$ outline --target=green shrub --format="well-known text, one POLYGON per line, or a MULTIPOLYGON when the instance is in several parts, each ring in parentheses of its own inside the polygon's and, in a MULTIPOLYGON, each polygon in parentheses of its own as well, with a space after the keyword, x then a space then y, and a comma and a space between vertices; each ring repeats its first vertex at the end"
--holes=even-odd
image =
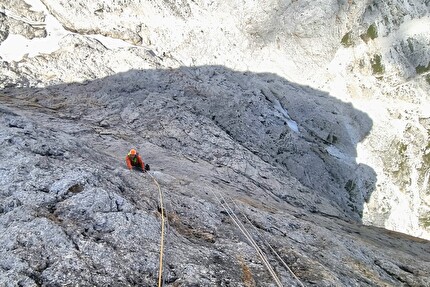
POLYGON ((378 34, 376 24, 371 24, 368 28, 366 32, 366 33, 361 34, 360 36, 363 41, 367 43, 370 40, 372 40, 378 37, 378 34))
POLYGON ((345 47, 349 47, 353 45, 352 37, 352 33, 351 31, 347 33, 342 37, 341 42, 341 44, 345 47))
MULTIPOLYGON (((430 153, 426 153, 428 154, 424 154, 422 158, 422 161, 425 166, 426 169, 430 167, 430 153)), ((430 143, 428 143, 425 149, 426 151, 429 150, 430 150, 430 143)), ((430 132, 430 130, 426 130, 429 132, 430 132)))
POLYGON ((378 33, 377 29, 376 24, 372 24, 368 27, 366 35, 371 39, 373 40, 374 39, 378 37, 378 33))
POLYGON ((419 218, 419 221, 424 228, 429 228, 430 226, 430 215, 426 215, 428 216, 423 216, 419 218))
POLYGON ((418 74, 422 74, 426 72, 430 71, 430 61, 429 63, 426 68, 426 66, 424 66, 418 65, 416 68, 416 73, 418 74))
POLYGON ((382 63, 382 59, 381 55, 377 54, 376 55, 375 54, 371 60, 370 60, 372 68, 373 74, 383 74, 385 70, 385 69, 382 63))

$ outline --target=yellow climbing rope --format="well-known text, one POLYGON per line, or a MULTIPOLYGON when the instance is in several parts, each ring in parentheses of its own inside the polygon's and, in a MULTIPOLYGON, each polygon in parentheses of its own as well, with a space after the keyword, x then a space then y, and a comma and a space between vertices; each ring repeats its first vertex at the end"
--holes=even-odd
MULTIPOLYGON (((270 264, 268 259, 266 255, 257 244, 233 210, 229 205, 223 195, 219 190, 217 195, 207 184, 205 184, 228 214, 233 221, 255 249, 257 253, 279 287, 282 287, 282 283, 270 264)), ((158 287, 162 287, 164 284, 163 279, 163 269, 164 247, 164 241, 165 215, 164 217, 165 210, 163 200, 163 196, 160 185, 153 175, 149 172, 147 172, 154 182, 157 187, 159 195, 159 199, 161 212, 161 232, 160 245, 159 266, 158 287)), ((269 243, 269 246, 272 250, 282 262, 286 268, 290 271, 294 278, 299 282, 301 286, 304 286, 300 280, 292 271, 277 253, 269 243)), ((236 207, 237 207, 236 203, 231 199, 230 199, 236 207)), ((251 221, 245 216, 249 223, 251 221)))
POLYGON ((158 182, 153 175, 149 172, 148 173, 153 180, 158 189, 159 195, 161 214, 161 228, 160 249, 159 270, 158 283, 158 287, 162 286, 163 263, 164 251, 164 227, 165 223, 164 212, 163 198, 162 193, 160 186, 158 182))

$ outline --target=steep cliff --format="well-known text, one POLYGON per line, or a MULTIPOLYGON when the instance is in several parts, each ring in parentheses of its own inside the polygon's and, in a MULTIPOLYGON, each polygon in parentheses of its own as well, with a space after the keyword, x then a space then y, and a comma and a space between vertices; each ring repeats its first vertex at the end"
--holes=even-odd
POLYGON ((424 33, 415 34, 409 49, 415 49, 415 59, 399 41, 403 53, 411 58, 401 66, 383 53, 390 53, 378 46, 396 33, 404 35, 406 21, 426 21, 426 3, 385 3, 399 7, 389 12, 381 4, 332 1, 267 2, 265 6, 239 2, 105 1, 103 5, 81 1, 15 1, 3 3, 1 8, 0 141, 0 225, 1 233, 0 283, 6 286, 155 286, 159 277, 160 251, 164 251, 163 280, 166 286, 430 286, 429 241, 380 228, 386 226, 426 238, 428 204, 426 200, 428 164, 425 147, 427 139, 424 102, 427 96, 424 33), (126 170, 124 158, 130 148, 137 148, 153 170, 146 174, 126 170), (415 85, 388 100, 390 80, 415 85), (398 220, 397 211, 406 211, 407 222, 398 220), (408 75, 386 74, 396 67, 408 75), (422 90, 413 100, 403 96, 422 90), (381 54, 380 60, 371 55, 372 48, 381 54), (163 234, 161 229, 163 216, 167 220, 163 234), (160 205, 159 190, 164 196, 164 205, 160 205), (359 69, 352 77, 349 69, 359 69), (361 57, 350 58, 361 50, 361 57))

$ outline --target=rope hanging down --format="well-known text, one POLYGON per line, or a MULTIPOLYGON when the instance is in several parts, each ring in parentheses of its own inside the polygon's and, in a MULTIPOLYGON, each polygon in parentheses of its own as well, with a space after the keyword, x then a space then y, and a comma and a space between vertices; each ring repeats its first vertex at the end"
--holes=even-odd
MULTIPOLYGON (((278 286, 282 287, 282 283, 270 264, 266 254, 262 250, 257 244, 243 224, 228 203, 220 191, 218 191, 218 196, 210 187, 209 189, 221 205, 223 206, 227 213, 239 229, 248 240, 254 248, 259 256, 278 286)), ((165 215, 164 217, 165 210, 163 200, 163 196, 160 185, 153 175, 149 172, 147 172, 154 182, 157 187, 159 195, 160 208, 161 212, 161 232, 160 245, 159 266, 158 287, 164 286, 163 265, 164 251, 165 215)), ((300 280, 292 271, 268 242, 264 240, 265 242, 281 261, 286 268, 290 271, 294 278, 299 282, 301 286, 304 286, 300 280)), ((248 218, 244 215, 247 221, 253 225, 248 218)), ((235 202, 230 198, 234 205, 238 208, 235 202)))
POLYGON ((231 208, 223 196, 221 192, 218 192, 218 196, 210 187, 209 189, 221 205, 225 210, 232 220, 242 233, 248 240, 253 247, 267 269, 276 283, 278 287, 282 287, 283 286, 279 278, 273 269, 266 255, 257 244, 250 234, 231 208))
MULTIPOLYGON (((300 286, 304 287, 304 285, 301 281, 295 274, 291 269, 285 262, 278 253, 279 252, 276 252, 269 242, 267 242, 255 226, 250 220, 244 213, 240 212, 245 218, 250 225, 254 228, 255 232, 260 235, 260 237, 264 242, 276 256, 282 263, 284 266, 292 275, 298 282, 300 285, 300 286)), ((239 208, 234 200, 230 199, 238 210, 240 211, 240 208, 239 208)))
MULTIPOLYGON (((217 191, 218 195, 211 189, 206 185, 221 205, 223 206, 227 213, 240 230, 245 236, 254 248, 259 256, 278 286, 282 286, 282 284, 269 262, 268 258, 252 237, 252 236, 227 202, 223 195, 221 191, 217 191)), ((297 281, 301 287, 305 287, 301 281, 269 243, 263 238, 264 242, 282 263, 284 267, 288 270, 297 281)), ((233 199, 229 198, 229 199, 244 217, 247 221, 254 229, 258 234, 260 234, 256 228, 245 214, 242 213, 236 203, 233 199)))
POLYGON ((164 229, 165 223, 164 212, 164 208, 162 192, 159 184, 153 175, 149 172, 147 172, 153 180, 158 189, 160 205, 161 213, 161 230, 160 247, 159 266, 158 287, 164 286, 164 282, 163 283, 162 279, 164 280, 163 276, 163 267, 164 247, 164 229))

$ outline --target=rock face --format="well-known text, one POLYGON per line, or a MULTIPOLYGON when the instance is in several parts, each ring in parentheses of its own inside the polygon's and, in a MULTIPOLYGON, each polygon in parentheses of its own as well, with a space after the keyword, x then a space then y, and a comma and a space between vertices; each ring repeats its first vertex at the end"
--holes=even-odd
POLYGON ((365 8, 362 21, 352 26, 342 39, 343 48, 334 59, 331 68, 332 75, 336 74, 335 78, 344 82, 338 93, 340 98, 350 98, 356 107, 366 111, 373 121, 374 125, 368 137, 364 140, 359 148, 362 154, 359 161, 373 167, 378 176, 378 183, 365 209, 363 219, 367 223, 385 227, 425 238, 430 238, 428 229, 430 209, 428 178, 429 131, 428 120, 430 116, 428 110, 430 83, 429 73, 430 54, 428 49, 430 41, 428 30, 430 21, 428 1, 406 1, 400 4, 396 1, 373 2, 365 8), (353 71, 354 77, 347 76, 353 71))
MULTIPOLYGON (((315 110, 314 101, 319 101, 320 110, 346 110, 364 123, 359 128, 371 124, 365 116, 351 107, 331 99, 323 93, 293 84, 269 74, 238 73, 218 66, 171 70, 147 70, 131 71, 87 82, 55 85, 44 88, 7 88, 2 91, 2 216, 2 282, 6 285, 48 286, 57 284, 106 285, 128 286, 135 285, 152 286, 157 279, 160 227, 160 209, 157 190, 150 176, 126 170, 123 159, 129 147, 137 147, 151 166, 164 194, 169 227, 166 237, 165 279, 167 285, 240 286, 272 286, 274 282, 252 247, 228 215, 232 210, 261 247, 284 285, 298 284, 267 244, 271 246, 306 285, 398 285, 425 286, 429 284, 428 263, 428 242, 357 224, 365 195, 356 193, 368 185, 369 193, 374 175, 369 168, 356 166, 344 159, 333 158, 327 151, 327 146, 350 152, 354 150, 350 138, 338 133, 334 144, 312 131, 312 123, 306 123, 305 114, 315 110), (280 114, 276 94, 294 95, 306 91, 317 97, 296 107, 304 119, 297 118, 298 132, 290 129, 284 115, 280 114), (276 93, 257 89, 264 81, 276 87, 276 93), (352 173, 361 181, 351 180, 352 173), (331 172, 322 174, 321 167, 331 172)), ((321 122, 342 122, 336 112, 319 113, 321 122)))
MULTIPOLYGON (((160 251, 164 250, 163 283, 167 286, 430 286, 429 241, 373 226, 362 225, 363 220, 383 227, 387 219, 380 213, 364 214, 385 207, 376 200, 384 189, 378 186, 381 165, 371 165, 359 160, 363 142, 390 146, 391 139, 376 138, 372 131, 380 126, 368 113, 324 90, 297 83, 276 73, 241 71, 246 62, 258 66, 270 50, 290 57, 299 50, 287 35, 274 28, 280 22, 292 34, 301 34, 308 46, 338 21, 349 21, 345 15, 377 15, 363 5, 330 1, 310 10, 310 1, 294 1, 281 5, 270 2, 267 7, 273 13, 260 13, 264 8, 237 3, 223 4, 196 2, 107 2, 102 5, 76 1, 43 1, 48 10, 35 11, 21 1, 3 3, 1 42, 6 43, 11 34, 19 33, 28 39, 42 37, 58 40, 59 49, 52 53, 24 57, 18 61, 2 61, 0 77, 0 156, 0 286, 156 286, 159 277, 160 251), (124 158, 130 148, 137 148, 152 171, 144 174, 126 169, 124 158), (48 9, 69 31, 34 24, 49 16, 48 9), (212 39, 235 39, 231 45, 209 45, 198 33, 210 35, 212 39), (108 39, 93 34, 116 37, 137 45, 110 46, 108 39), (163 215, 167 219, 163 250, 160 246, 163 215), (238 16, 224 14, 233 5, 238 16), (164 196, 164 206, 159 200, 158 185, 164 196), (319 27, 313 30, 303 23, 313 23, 319 27)), ((295 63, 329 63, 343 34, 342 28, 325 42, 311 47, 322 53, 295 63)), ((387 157, 382 170, 396 170, 396 149, 390 148, 379 157, 387 157)), ((407 160, 411 147, 399 144, 398 148, 407 160)), ((392 186, 409 186, 399 174, 399 181, 392 186)), ((411 127, 409 138, 415 143, 416 134, 411 127)), ((428 124, 422 116, 419 124, 428 124)))

